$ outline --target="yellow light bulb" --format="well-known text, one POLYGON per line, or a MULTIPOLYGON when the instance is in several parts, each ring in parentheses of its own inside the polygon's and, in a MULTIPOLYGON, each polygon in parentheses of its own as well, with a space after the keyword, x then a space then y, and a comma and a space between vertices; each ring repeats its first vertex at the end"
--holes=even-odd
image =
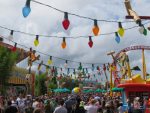
POLYGON ((123 28, 119 28, 118 31, 118 33, 122 38, 124 35, 125 30, 123 28))
POLYGON ((36 37, 34 41, 34 45, 37 47, 39 44, 39 39, 38 41, 39 36, 37 34, 36 37))
POLYGON ((48 65, 51 65, 53 63, 52 60, 49 59, 48 61, 48 65))
POLYGON ((39 41, 37 40, 36 41, 35 39, 34 44, 36 47, 39 45, 39 41))

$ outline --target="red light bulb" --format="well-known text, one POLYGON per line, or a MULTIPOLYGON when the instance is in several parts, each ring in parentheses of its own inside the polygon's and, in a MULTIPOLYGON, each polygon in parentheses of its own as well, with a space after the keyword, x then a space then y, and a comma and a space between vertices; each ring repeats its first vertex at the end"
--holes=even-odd
POLYGON ((62 23, 63 26, 66 31, 69 27, 70 23, 70 21, 68 19, 68 13, 66 11, 64 14, 64 19, 62 23))
POLYGON ((89 40, 88 44, 91 49, 93 46, 93 42, 91 36, 89 36, 89 40))
POLYGON ((14 46, 11 50, 14 52, 17 50, 16 46, 17 48, 17 44, 16 42, 14 46))

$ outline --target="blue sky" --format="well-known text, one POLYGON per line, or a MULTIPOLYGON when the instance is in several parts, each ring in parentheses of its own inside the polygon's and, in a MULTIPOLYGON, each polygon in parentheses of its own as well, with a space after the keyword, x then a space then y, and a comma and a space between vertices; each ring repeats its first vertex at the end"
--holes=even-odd
MULTIPOLYGON (((94 44, 93 48, 89 48, 88 43, 88 38, 72 39, 66 39, 67 44, 67 48, 65 50, 61 49, 61 45, 62 39, 60 39, 53 37, 52 38, 42 37, 39 38, 40 44, 38 47, 34 47, 34 44, 33 44, 35 37, 14 33, 14 41, 22 44, 51 55, 67 59, 84 62, 91 62, 95 63, 100 62, 105 63, 113 61, 110 56, 107 56, 107 52, 114 50, 117 52, 126 47, 134 45, 149 45, 150 38, 149 32, 147 38, 139 33, 138 28, 136 28, 125 32, 125 36, 121 39, 121 43, 117 44, 115 41, 115 37, 116 36, 112 35, 93 37, 94 44)), ((50 35, 67 36, 92 35, 91 29, 93 25, 93 21, 83 19, 73 16, 68 16, 71 23, 69 30, 67 32, 63 30, 61 23, 63 19, 63 13, 58 12, 54 10, 31 2, 31 11, 30 15, 25 19, 22 15, 22 9, 26 1, 24 0, 0 0, 0 25, 7 27, 12 29, 19 30, 30 33, 50 35)), ((124 0, 62 0, 36 0, 50 5, 51 5, 59 9, 76 14, 94 18, 95 19, 120 20, 124 20, 127 13, 124 4, 124 0)), ((149 15, 149 11, 150 7, 148 0, 131 0, 132 6, 134 10, 138 12, 139 15, 149 15)), ((113 32, 117 30, 118 26, 118 23, 113 23, 99 22, 100 32, 103 33, 113 32)), ((141 67, 141 51, 131 51, 133 52, 128 52, 131 63, 131 67, 138 65, 141 67)), ((150 61, 149 56, 149 51, 145 52, 147 64, 147 70, 149 70, 150 61)), ((10 33, 6 30, 0 29, 0 34, 7 37, 10 33)), ((64 62, 65 61, 55 60, 55 64, 59 66, 63 66, 64 62)), ((126 23, 122 26, 126 28, 136 25, 135 23, 126 23)), ((49 57, 41 55, 41 59, 46 63, 49 57)), ((24 61, 17 66, 26 67, 28 62, 24 61)), ((72 64, 72 63, 68 65, 72 66, 70 67, 76 66, 77 68, 77 64, 72 64)), ((37 65, 33 65, 33 69, 37 69, 37 65)))

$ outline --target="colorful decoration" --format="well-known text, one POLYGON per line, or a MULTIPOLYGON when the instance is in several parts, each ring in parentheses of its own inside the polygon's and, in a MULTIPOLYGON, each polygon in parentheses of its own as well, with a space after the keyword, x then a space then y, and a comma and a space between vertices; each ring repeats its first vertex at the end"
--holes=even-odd
POLYGON ((65 37, 63 37, 63 40, 61 45, 64 50, 66 48, 66 44, 65 37))
POLYGON ((94 35, 97 36, 98 36, 99 30, 98 23, 97 25, 97 20, 95 18, 94 22, 94 26, 92 30, 94 35))
POLYGON ((30 13, 31 12, 30 3, 31 0, 26 0, 26 3, 22 10, 22 13, 24 17, 27 17, 30 13))
POLYGON ((51 65, 53 63, 52 58, 52 56, 50 56, 50 58, 48 60, 48 65, 51 65))
POLYGON ((124 35, 124 31, 125 31, 123 27, 122 26, 121 22, 118 23, 119 29, 118 28, 118 33, 122 38, 124 35))
POLYGON ((82 90, 78 87, 75 87, 72 91, 72 93, 80 93, 81 91, 82 90))
POLYGON ((63 26, 66 31, 69 27, 70 23, 70 22, 68 18, 68 13, 66 11, 64 14, 64 19, 62 23, 63 26))
POLYGON ((82 70, 82 64, 80 62, 78 69, 78 70, 82 70))
POLYGON ((143 35, 147 36, 147 30, 143 25, 141 26, 140 26, 139 30, 140 34, 145 34, 143 35))
POLYGON ((89 36, 89 40, 88 44, 91 49, 93 47, 93 43, 92 38, 93 37, 89 36))
POLYGON ((14 48, 13 46, 12 50, 14 53, 17 49, 17 43, 15 43, 14 48))
POLYGON ((37 47, 39 44, 39 35, 36 35, 36 37, 34 41, 34 45, 37 47))
POLYGON ((115 37, 116 35, 115 41, 118 43, 120 43, 120 38, 117 32, 115 32, 115 37))

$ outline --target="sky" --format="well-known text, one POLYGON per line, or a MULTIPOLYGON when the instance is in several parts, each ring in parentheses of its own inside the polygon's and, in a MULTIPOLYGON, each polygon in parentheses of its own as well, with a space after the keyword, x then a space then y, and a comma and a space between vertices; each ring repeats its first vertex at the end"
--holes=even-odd
MULTIPOLYGON (((34 49, 50 55, 66 59, 68 59, 80 62, 101 63, 105 63, 112 62, 112 58, 109 56, 107 56, 107 52, 114 51, 117 53, 124 48, 129 47, 135 45, 144 45, 149 46, 150 37, 150 33, 146 36, 140 34, 138 28, 136 28, 126 31, 125 30, 125 35, 122 39, 121 37, 121 41, 118 45, 115 40, 115 34, 102 36, 102 35, 92 38, 94 43, 93 48, 89 48, 88 43, 88 37, 76 39, 67 39, 66 41, 67 45, 67 49, 62 49, 61 46, 62 39, 54 37, 49 38, 47 37, 40 37, 39 40, 40 43, 38 47, 34 47, 34 41, 35 37, 17 33, 14 33, 14 41, 23 45, 25 45, 34 49)), ((93 21, 84 19, 69 15, 70 25, 69 30, 65 31, 62 26, 62 21, 64 17, 64 14, 50 8, 31 2, 31 11, 30 15, 26 18, 23 17, 22 12, 22 8, 24 7, 26 0, 0 0, 0 26, 4 26, 14 30, 18 30, 29 33, 59 36, 79 36, 83 35, 88 36, 92 34, 93 21)), ((127 14, 124 4, 124 0, 62 0, 36 0, 38 1, 52 6, 58 9, 68 12, 96 19, 113 20, 119 21, 125 20, 125 17, 127 14)), ((131 4, 133 9, 140 15, 144 16, 148 16, 150 7, 148 0, 131 0, 131 4)), ((129 56, 131 68, 136 65, 140 67, 142 66, 141 63, 142 62, 141 57, 141 51, 131 51, 127 53, 129 56)), ((116 31, 118 28, 118 23, 98 22, 100 29, 100 33, 107 33, 116 31)), ((147 70, 149 73, 150 67, 149 51, 145 51, 146 62, 147 66, 147 70)), ((8 37, 10 32, 6 30, 0 28, 0 35, 8 37)), ((54 59, 54 65, 63 66, 65 61, 54 59)), ((137 25, 134 23, 124 23, 123 26, 125 28, 131 27, 137 25)), ((18 64, 19 67, 23 67, 27 68, 27 62, 26 60, 18 64)), ((46 63, 49 57, 47 56, 41 55, 41 59, 46 63)), ((68 63, 69 67, 78 67, 78 64, 72 63, 68 63)), ((37 66, 35 63, 32 68, 33 70, 37 70, 37 66)), ((149 27, 148 23, 145 27, 149 27)), ((88 65, 82 65, 86 67, 90 65, 88 65)), ((8 42, 6 42, 12 44, 14 43, 8 42)))

